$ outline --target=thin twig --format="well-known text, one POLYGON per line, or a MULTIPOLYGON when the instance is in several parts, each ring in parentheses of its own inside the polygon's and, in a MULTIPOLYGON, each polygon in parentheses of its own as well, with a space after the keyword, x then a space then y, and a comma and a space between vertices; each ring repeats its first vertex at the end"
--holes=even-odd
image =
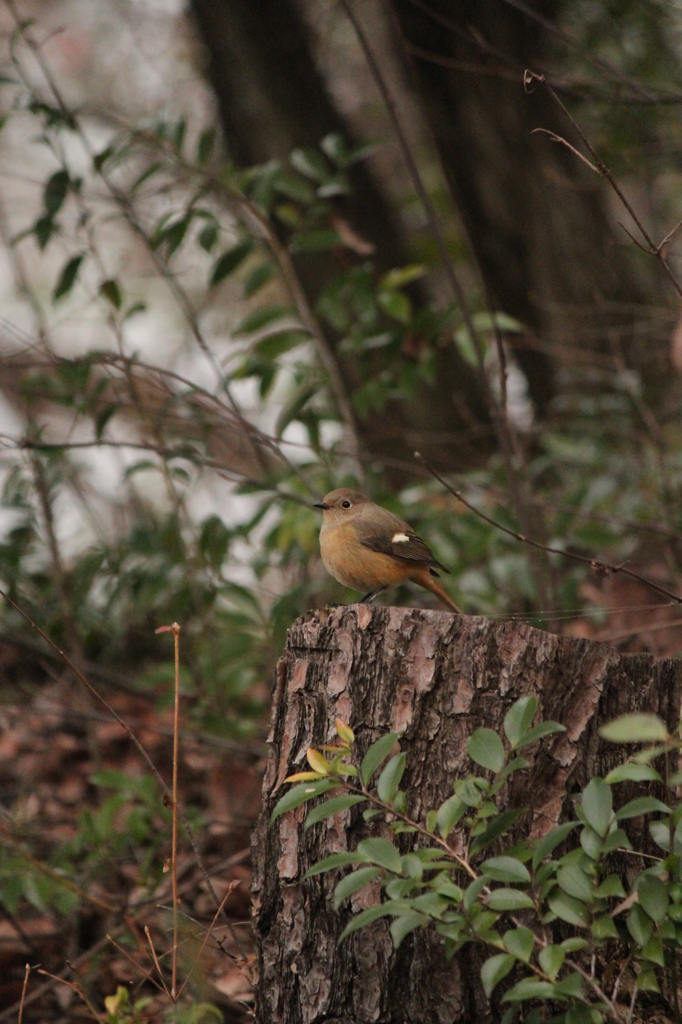
POLYGON ((152 958, 164 990, 167 995, 172 998, 170 993, 166 985, 150 933, 149 927, 145 924, 144 928, 144 932, 148 942, 149 947, 151 951, 152 958))
POLYGON ((531 83, 536 82, 544 86, 548 93, 578 134, 583 143, 593 158, 599 174, 606 179, 637 227, 649 247, 648 252, 658 260, 679 296, 682 298, 682 287, 675 276, 662 251, 662 245, 657 245, 643 224, 640 218, 618 184, 613 174, 605 164, 580 126, 543 75, 527 70, 524 75, 524 84, 527 88, 531 83))
POLYGON ((674 593, 661 586, 650 579, 628 569, 623 565, 616 565, 566 550, 546 545, 509 528, 500 523, 483 513, 467 500, 461 492, 451 486, 426 460, 419 452, 415 452, 415 456, 442 485, 471 511, 490 525, 521 542, 550 554, 555 554, 578 561, 589 566, 597 573, 601 575, 620 573, 645 584, 657 592, 677 603, 682 605, 682 596, 674 593))
POLYGON ((229 884, 219 907, 214 916, 210 926, 206 933, 205 937, 199 952, 186 977, 180 988, 177 997, 179 999, 191 976, 199 962, 208 941, 216 924, 218 916, 221 913, 228 898, 236 887, 240 884, 238 880, 234 880, 229 884))
POLYGON ((28 981, 29 975, 31 968, 30 964, 26 962, 25 971, 18 1017, 18 1024, 22 1024, 24 1006, 28 981))
MULTIPOLYGON (((175 1000, 180 997, 177 993, 178 912, 177 838, 178 778, 179 704, 180 682, 179 639, 181 626, 175 621, 171 626, 161 626, 154 632, 158 633, 172 631, 174 636, 175 673, 174 698, 173 753, 172 795, 172 842, 171 865, 173 916, 172 980, 171 987, 171 998, 175 1000)), ((216 913, 216 917, 221 911, 225 901, 224 898, 216 913)))

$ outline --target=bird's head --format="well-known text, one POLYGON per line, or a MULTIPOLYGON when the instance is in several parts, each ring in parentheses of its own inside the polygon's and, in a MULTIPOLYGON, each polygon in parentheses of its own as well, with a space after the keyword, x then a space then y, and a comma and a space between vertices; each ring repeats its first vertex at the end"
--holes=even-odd
POLYGON ((361 508, 369 503, 369 499, 362 493, 345 488, 338 488, 328 493, 321 503, 315 503, 314 507, 322 509, 325 522, 336 525, 353 518, 361 508))

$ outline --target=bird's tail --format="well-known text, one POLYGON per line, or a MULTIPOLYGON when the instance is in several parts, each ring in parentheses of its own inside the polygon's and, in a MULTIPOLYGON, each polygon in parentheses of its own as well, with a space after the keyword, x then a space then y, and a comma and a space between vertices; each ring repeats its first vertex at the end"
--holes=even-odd
POLYGON ((464 614, 461 610, 448 595, 443 588, 438 585, 428 571, 427 569, 417 577, 413 577, 419 584, 430 591, 437 596, 444 605, 457 614, 464 614))

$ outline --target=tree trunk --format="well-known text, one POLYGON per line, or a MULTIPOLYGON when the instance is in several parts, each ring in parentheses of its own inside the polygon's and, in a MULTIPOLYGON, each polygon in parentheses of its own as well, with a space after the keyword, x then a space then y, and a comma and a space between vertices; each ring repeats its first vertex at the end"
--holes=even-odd
POLYGON ((407 768, 403 780, 410 816, 419 819, 452 794, 453 781, 470 766, 465 743, 472 730, 484 725, 498 730, 507 710, 520 695, 536 694, 541 718, 560 721, 568 730, 530 748, 531 767, 517 776, 508 798, 512 806, 530 806, 519 822, 517 834, 540 835, 572 811, 570 794, 623 759, 623 750, 599 742, 598 727, 622 713, 637 710, 656 711, 674 728, 678 722, 682 688, 682 662, 641 655, 620 655, 606 645, 549 634, 528 626, 416 609, 354 605, 307 613, 293 625, 277 669, 270 756, 264 782, 264 809, 254 834, 254 915, 258 947, 259 978, 256 995, 256 1018, 259 1024, 394 1022, 478 1024, 493 1019, 479 982, 479 961, 469 945, 449 964, 435 930, 416 931, 394 952, 385 920, 376 922, 337 946, 336 939, 351 915, 347 907, 336 913, 332 900, 337 872, 302 881, 312 863, 333 852, 354 848, 360 839, 386 828, 350 810, 303 832, 304 807, 286 814, 271 829, 267 821, 276 800, 284 794, 283 778, 305 766, 307 747, 320 747, 333 736, 336 715, 352 725, 362 753, 383 732, 404 728, 407 768))
MULTIPOLYGON (((192 0, 191 13, 207 53, 207 72, 216 94, 224 137, 229 154, 238 166, 249 166, 277 159, 284 161, 296 147, 316 148, 327 133, 340 133, 353 148, 357 143, 351 123, 336 107, 315 61, 310 37, 295 0, 260 0, 255 17, 253 0, 192 0)), ((415 447, 440 467, 460 470, 480 465, 494 447, 479 377, 451 344, 439 347, 434 385, 418 379, 413 396, 391 400, 383 412, 364 416, 360 425, 361 443, 368 453, 412 464, 415 447)), ((375 247, 372 260, 379 274, 411 262, 414 258, 399 216, 369 163, 362 161, 348 168, 351 192, 340 207, 351 228, 375 247)), ((293 261, 312 307, 322 291, 347 265, 332 253, 298 253, 293 261)), ((336 349, 341 339, 328 329, 329 340, 349 395, 363 383, 364 376, 353 356, 336 349)), ((412 285, 412 298, 419 307, 427 301, 419 281, 412 285)), ((405 479, 404 473, 392 470, 394 484, 405 479)), ((410 364, 411 357, 399 357, 410 364)))
MULTIPOLYGON (((432 0, 391 0, 407 50, 411 54, 425 112, 450 186, 496 307, 520 319, 545 346, 575 345, 608 348, 608 329, 620 328, 626 362, 651 374, 651 351, 645 351, 632 328, 634 303, 660 303, 663 280, 641 261, 634 247, 622 245, 622 230, 610 212, 606 185, 564 146, 551 144, 546 135, 532 134, 537 128, 554 130, 583 151, 580 140, 542 86, 523 91, 523 70, 542 71, 556 63, 554 36, 516 6, 495 0, 461 0, 456 4, 432 0)), ((558 361, 523 345, 517 350, 535 405, 541 412, 554 392, 553 379, 558 361)), ((559 24, 566 7, 564 0, 535 0, 528 8, 549 23, 559 24)), ((653 373, 662 373, 658 361, 653 373)))

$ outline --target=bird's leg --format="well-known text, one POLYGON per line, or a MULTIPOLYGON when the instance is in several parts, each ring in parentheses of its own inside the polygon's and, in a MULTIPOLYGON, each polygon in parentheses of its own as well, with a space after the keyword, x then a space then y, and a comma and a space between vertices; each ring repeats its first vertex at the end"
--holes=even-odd
POLYGON ((360 603, 370 603, 377 597, 382 593, 385 588, 383 587, 375 591, 371 591, 362 598, 360 603))

